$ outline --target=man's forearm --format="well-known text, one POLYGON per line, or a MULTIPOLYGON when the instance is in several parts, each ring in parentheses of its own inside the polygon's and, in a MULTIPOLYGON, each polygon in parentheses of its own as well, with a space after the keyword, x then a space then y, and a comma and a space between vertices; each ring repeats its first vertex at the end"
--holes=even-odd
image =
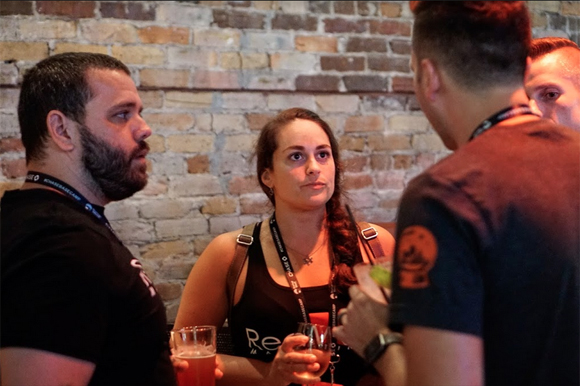
POLYGON ((400 344, 391 344, 379 359, 374 364, 374 366, 382 377, 385 386, 406 386, 406 364, 404 347, 400 344))

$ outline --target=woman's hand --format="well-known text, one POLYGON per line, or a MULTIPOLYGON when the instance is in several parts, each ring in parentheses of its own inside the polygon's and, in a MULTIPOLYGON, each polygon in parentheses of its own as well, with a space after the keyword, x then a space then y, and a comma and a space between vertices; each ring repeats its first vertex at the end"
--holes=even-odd
POLYGON ((270 371, 267 377, 265 384, 276 386, 285 386, 291 383, 306 384, 313 384, 319 382, 321 378, 308 379, 301 377, 296 374, 307 371, 314 372, 318 370, 320 366, 316 361, 316 356, 310 353, 298 352, 294 350, 295 347, 304 345, 309 341, 307 336, 300 334, 292 334, 286 337, 278 349, 276 356, 271 364, 270 371))
MULTIPOLYGON (((189 364, 187 361, 180 359, 174 355, 172 354, 170 357, 174 370, 177 373, 187 370, 189 364)), ((223 377, 223 373, 221 369, 220 368, 221 363, 221 359, 218 354, 217 356, 216 354, 216 359, 215 380, 219 380, 223 377)))

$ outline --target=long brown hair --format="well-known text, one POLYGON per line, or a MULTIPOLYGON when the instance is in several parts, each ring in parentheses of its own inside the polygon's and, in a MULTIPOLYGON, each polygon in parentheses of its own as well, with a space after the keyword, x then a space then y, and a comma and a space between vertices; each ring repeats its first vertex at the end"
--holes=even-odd
POLYGON ((278 146, 278 137, 281 130, 294 120, 299 119, 309 120, 318 124, 328 136, 335 165, 335 186, 333 194, 326 204, 326 220, 329 232, 329 238, 334 255, 335 277, 335 284, 339 293, 345 293, 349 286, 357 282, 352 270, 352 265, 363 260, 360 253, 356 229, 350 220, 342 204, 343 191, 342 186, 342 167, 339 152, 338 143, 329 125, 317 113, 301 108, 291 108, 281 112, 264 126, 259 136, 255 150, 257 175, 260 186, 275 207, 275 200, 274 195, 270 193, 270 188, 265 185, 260 178, 263 172, 273 167, 273 155, 278 146))

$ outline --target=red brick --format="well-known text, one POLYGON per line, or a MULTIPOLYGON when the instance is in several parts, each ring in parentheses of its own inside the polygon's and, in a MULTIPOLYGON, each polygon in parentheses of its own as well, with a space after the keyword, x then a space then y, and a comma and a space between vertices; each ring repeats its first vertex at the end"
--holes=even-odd
POLYGON ((5 177, 10 178, 15 178, 22 177, 26 176, 26 163, 24 158, 13 160, 2 160, 2 170, 5 177))
POLYGON ((411 43, 410 41, 398 40, 392 40, 389 44, 393 53, 403 55, 411 55, 411 43))
POLYGON ((338 42, 336 36, 295 36, 295 46, 297 51, 308 52, 337 52, 338 42))
POLYGON ((318 21, 316 17, 305 15, 281 14, 277 14, 272 20, 272 29, 293 30, 297 30, 316 31, 318 21))
POLYGON ((262 14, 231 10, 219 9, 214 9, 212 10, 214 22, 221 28, 251 29, 264 29, 264 15, 262 14))
POLYGON ((363 92, 382 91, 380 92, 388 91, 388 78, 376 75, 350 75, 348 76, 344 76, 343 79, 345 86, 347 90, 352 92, 354 91, 363 92))
POLYGON ((365 68, 365 57, 347 56, 342 56, 323 56, 320 58, 321 66, 322 71, 363 71, 365 68))
MULTIPOLYGON (((387 209, 397 209, 399 206, 400 200, 398 199, 384 199, 379 202, 379 204, 380 208, 387 209)), ((394 230, 390 230, 390 231, 394 236, 394 230)))
POLYGON ((346 52, 387 52, 387 46, 385 38, 371 38, 353 37, 348 40, 346 47, 346 52))
POLYGON ((382 189, 403 189, 405 186, 404 178, 405 174, 405 171, 399 170, 395 171, 391 170, 392 171, 388 171, 379 173, 376 177, 376 184, 377 188, 382 189))
POLYGON ((199 156, 194 156, 187 159, 188 173, 194 174, 205 173, 210 173, 210 163, 209 159, 207 155, 197 155, 199 156))
POLYGON ((409 73, 410 71, 409 58, 397 57, 390 57, 386 55, 369 55, 368 60, 368 66, 369 70, 382 71, 393 71, 409 73))
POLYGON ((435 154, 424 153, 420 153, 417 157, 416 163, 418 167, 424 170, 435 164, 437 162, 437 158, 435 154))
POLYGON ((187 44, 189 40, 189 28, 171 27, 149 26, 148 27, 142 28, 137 31, 141 42, 149 44, 164 44, 168 43, 187 44))
POLYGON ((344 132, 382 132, 384 128, 385 124, 382 116, 374 115, 368 115, 366 116, 354 116, 348 117, 345 123, 344 132))
POLYGON ((325 75, 315 75, 311 76, 307 75, 301 75, 296 78, 296 90, 301 91, 339 91, 340 78, 335 76, 325 75))
POLYGON ((243 214, 267 214, 272 212, 272 206, 269 201, 265 194, 259 197, 244 197, 240 198, 240 212, 243 214))
POLYGON ((403 92, 414 93, 413 78, 411 77, 393 77, 392 80, 392 91, 395 92, 403 92))
POLYGON ((264 126, 267 123, 272 119, 273 119, 275 115, 273 114, 268 114, 248 113, 250 114, 246 114, 246 119, 250 130, 261 130, 264 126))
POLYGON ((360 20, 358 21, 347 20, 342 18, 337 18, 333 19, 324 19, 325 32, 330 33, 346 33, 350 32, 355 33, 363 33, 368 31, 368 23, 360 20))
POLYGON ((393 168, 396 169, 401 169, 405 170, 410 169, 414 162, 414 156, 410 155, 403 155, 399 154, 393 156, 393 168))
POLYGON ((373 183, 372 178, 369 174, 356 175, 352 175, 346 174, 344 180, 344 188, 346 191, 366 188, 372 186, 373 183))
POLYGON ((193 85, 195 88, 208 89, 239 89, 240 87, 237 73, 233 72, 205 71, 199 70, 194 72, 193 81, 193 85))
POLYGON ((355 13, 354 2, 352 1, 335 1, 334 4, 334 13, 339 14, 343 14, 354 15, 355 13))
POLYGON ((92 1, 36 1, 37 11, 41 14, 64 16, 68 16, 74 18, 91 18, 95 16, 95 10, 96 2, 92 1))
POLYGON ((127 5, 127 18, 131 20, 155 20, 156 16, 155 7, 151 2, 146 2, 141 1, 137 2, 129 2, 127 5))
POLYGON ((381 2, 380 6, 381 14, 384 17, 388 17, 393 18, 400 17, 402 12, 402 8, 400 4, 396 4, 389 2, 381 2))
POLYGON ((368 161, 368 157, 364 156, 360 156, 356 157, 352 157, 344 160, 343 162, 345 171, 350 173, 363 172, 364 167, 367 165, 368 161))
POLYGON ((228 190, 230 194, 239 195, 248 193, 252 193, 263 192, 255 176, 250 176, 244 177, 234 176, 229 182, 228 190))
POLYGON ((411 24, 408 22, 404 22, 389 20, 378 21, 376 20, 370 20, 370 32, 374 34, 390 35, 409 36, 411 35, 411 24))
POLYGON ((0 153, 13 152, 19 152, 24 151, 24 147, 20 138, 2 138, 4 139, 0 139, 0 153))
POLYGON ((0 4, 0 16, 11 15, 33 15, 33 1, 2 1, 0 4))
POLYGON ((155 9, 153 5, 149 5, 149 7, 145 8, 145 2, 130 2, 126 4, 119 2, 104 2, 100 2, 101 6, 100 10, 103 18, 113 18, 135 20, 155 20, 155 9))
POLYGON ((371 157, 371 169, 374 170, 387 170, 390 168, 391 162, 390 157, 387 156, 383 154, 378 154, 374 153, 371 157))

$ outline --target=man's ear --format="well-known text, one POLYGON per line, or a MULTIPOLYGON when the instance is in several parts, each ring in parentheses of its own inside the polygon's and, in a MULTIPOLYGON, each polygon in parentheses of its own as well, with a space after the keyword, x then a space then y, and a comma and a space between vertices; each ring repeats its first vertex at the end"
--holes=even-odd
POLYGON ((420 64, 421 68, 421 86, 426 96, 430 101, 434 101, 438 94, 441 89, 441 75, 437 66, 432 60, 426 58, 421 60, 420 64))
POLYGON ((75 144, 73 138, 77 131, 72 129, 73 122, 61 112, 57 110, 51 110, 47 115, 46 122, 49 136, 57 147, 66 152, 74 150, 75 144))

